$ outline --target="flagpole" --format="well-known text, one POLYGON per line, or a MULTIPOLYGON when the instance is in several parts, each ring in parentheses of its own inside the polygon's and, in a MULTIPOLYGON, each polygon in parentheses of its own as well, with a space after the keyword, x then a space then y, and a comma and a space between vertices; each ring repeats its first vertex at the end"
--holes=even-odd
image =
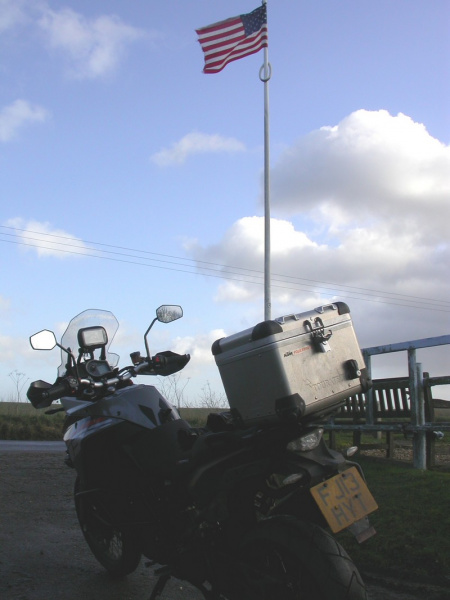
MULTIPOLYGON (((260 79, 264 84, 264 320, 271 320, 271 247, 270 224, 270 172, 269 133, 269 81, 271 77, 271 66, 268 59, 268 47, 264 47, 264 63, 260 70, 259 75, 260 79)), ((267 0, 262 0, 262 4, 267 6, 267 0)))

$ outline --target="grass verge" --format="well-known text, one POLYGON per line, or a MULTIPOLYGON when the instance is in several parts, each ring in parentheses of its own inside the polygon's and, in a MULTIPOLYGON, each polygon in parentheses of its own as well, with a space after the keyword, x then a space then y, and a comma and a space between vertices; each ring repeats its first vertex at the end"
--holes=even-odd
MULTIPOLYGON (((0 439, 5 440, 24 440, 45 441, 62 440, 62 428, 64 420, 64 414, 63 412, 52 415, 46 415, 44 409, 40 410, 34 409, 32 405, 28 403, 0 402, 0 439)), ((204 408, 182 408, 180 412, 182 417, 190 423, 192 427, 201 427, 205 425, 208 414, 215 410, 204 408)), ((57 407, 54 404, 52 408, 57 407)))
POLYGON ((361 457, 356 458, 364 470, 368 485, 380 508, 369 517, 378 534, 359 546, 348 532, 339 533, 338 538, 363 572, 372 573, 376 572, 402 579, 432 582, 450 587, 450 473, 438 471, 420 471, 407 464, 394 464, 384 459, 361 457))
POLYGON ((0 402, 0 439, 5 440, 28 440, 45 441, 62 440, 62 427, 64 419, 64 413, 60 413, 53 415, 46 415, 43 411, 39 411, 33 408, 31 404, 26 403, 0 402))

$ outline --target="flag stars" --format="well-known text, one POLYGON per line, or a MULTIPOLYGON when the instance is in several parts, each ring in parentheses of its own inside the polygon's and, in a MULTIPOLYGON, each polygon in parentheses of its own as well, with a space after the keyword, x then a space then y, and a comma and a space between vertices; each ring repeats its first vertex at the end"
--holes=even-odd
POLYGON ((263 25, 267 23, 267 13, 265 4, 264 6, 258 8, 248 14, 241 15, 241 19, 244 26, 245 31, 245 35, 248 36, 256 32, 261 29, 263 25))

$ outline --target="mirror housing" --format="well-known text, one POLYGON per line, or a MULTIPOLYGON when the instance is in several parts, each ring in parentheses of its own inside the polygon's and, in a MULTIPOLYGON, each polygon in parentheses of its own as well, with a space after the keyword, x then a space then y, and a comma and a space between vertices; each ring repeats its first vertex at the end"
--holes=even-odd
POLYGON ((177 305, 161 305, 156 311, 156 316, 157 320, 163 323, 169 323, 178 319, 183 316, 183 311, 181 306, 177 305))
POLYGON ((148 360, 151 357, 149 349, 148 341, 147 337, 150 331, 154 324, 157 320, 163 323, 169 323, 182 317, 183 313, 182 307, 178 305, 162 305, 156 309, 156 316, 151 323, 144 335, 144 341, 148 360))
POLYGON ((29 337, 31 347, 35 350, 50 350, 54 349, 57 344, 55 336, 53 332, 48 330, 43 330, 29 337))

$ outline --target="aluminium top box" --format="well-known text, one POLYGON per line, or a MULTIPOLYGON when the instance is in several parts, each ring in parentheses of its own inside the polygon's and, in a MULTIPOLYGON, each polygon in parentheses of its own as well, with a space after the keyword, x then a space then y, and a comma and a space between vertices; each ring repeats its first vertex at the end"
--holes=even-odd
POLYGON ((253 327, 214 342, 212 349, 230 406, 246 426, 285 421, 311 421, 329 414, 341 406, 346 398, 366 390, 371 386, 354 330, 348 306, 341 301, 305 312, 262 322, 253 327))

